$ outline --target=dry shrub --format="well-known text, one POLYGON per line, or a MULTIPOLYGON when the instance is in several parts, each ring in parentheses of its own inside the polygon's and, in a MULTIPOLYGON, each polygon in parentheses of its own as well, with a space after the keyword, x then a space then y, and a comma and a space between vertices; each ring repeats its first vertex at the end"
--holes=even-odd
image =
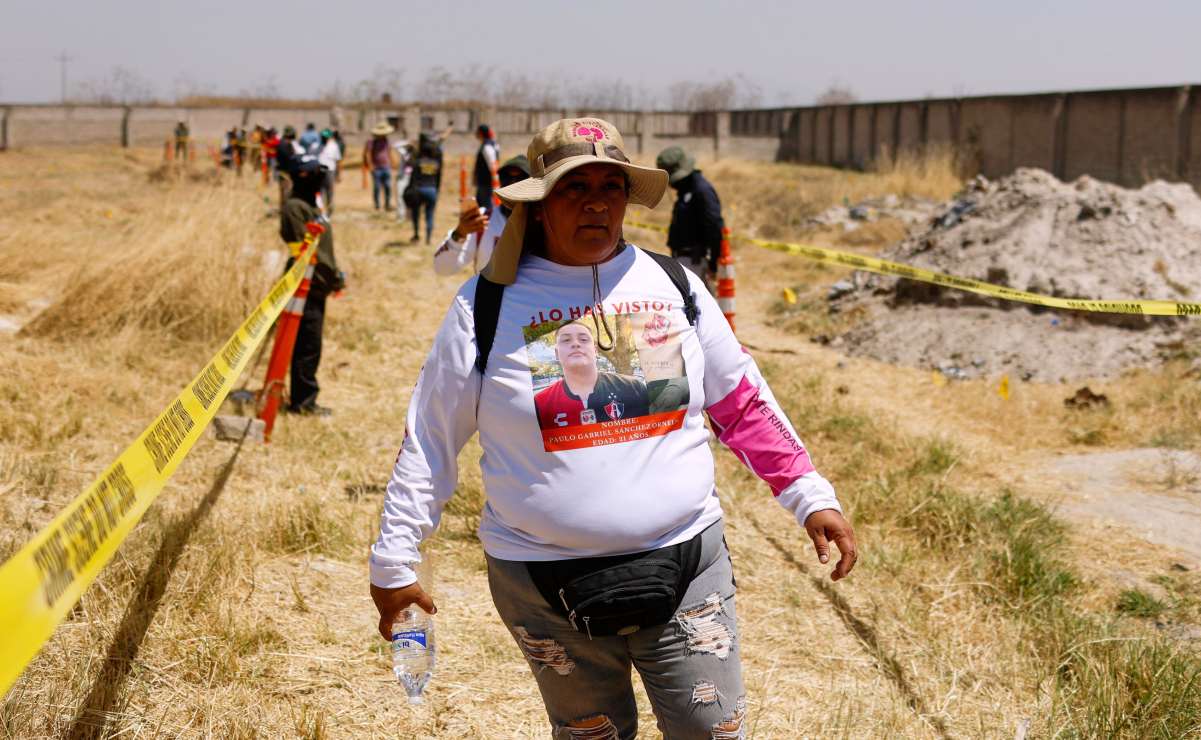
POLYGON ((894 155, 885 149, 873 164, 872 171, 879 179, 879 184, 896 195, 943 200, 947 199, 960 188, 965 176, 961 161, 954 148, 948 145, 931 145, 922 150, 904 149, 894 155))
POLYGON ((947 200, 963 186, 954 152, 944 148, 933 147, 921 154, 906 152, 897 157, 882 158, 869 173, 818 166, 726 160, 708 164, 703 168, 722 198, 725 221, 737 232, 768 238, 785 238, 810 231, 809 218, 836 204, 852 204, 892 194, 901 197, 947 200))
POLYGON ((127 329, 137 329, 180 340, 216 340, 230 333, 264 294, 272 276, 266 268, 270 260, 253 227, 257 213, 252 201, 223 189, 208 191, 169 192, 162 208, 106 244, 81 249, 83 265, 70 276, 58 298, 22 330, 28 335, 60 339, 111 336, 127 329))

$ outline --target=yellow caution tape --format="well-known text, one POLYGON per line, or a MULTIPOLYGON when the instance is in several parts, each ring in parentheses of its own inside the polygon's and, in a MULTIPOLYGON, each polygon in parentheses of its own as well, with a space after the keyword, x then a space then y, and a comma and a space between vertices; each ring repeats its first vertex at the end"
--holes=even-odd
POLYGON ((276 283, 265 299, 252 311, 232 337, 141 435, 87 488, 0 569, 0 695, 5 694, 120 546, 213 418, 275 320, 300 283, 309 260, 300 258, 276 283))
MULTIPOLYGON (((1158 300, 1113 300, 1067 299, 1027 292, 972 279, 957 277, 881 259, 823 247, 771 241, 741 236, 736 236, 741 240, 769 249, 799 256, 818 262, 837 264, 863 271, 895 276, 961 290, 991 297, 1054 308, 1103 313, 1134 314, 1157 316, 1201 316, 1201 303, 1158 300)), ((668 229, 657 225, 628 221, 629 226, 663 232, 668 229)))

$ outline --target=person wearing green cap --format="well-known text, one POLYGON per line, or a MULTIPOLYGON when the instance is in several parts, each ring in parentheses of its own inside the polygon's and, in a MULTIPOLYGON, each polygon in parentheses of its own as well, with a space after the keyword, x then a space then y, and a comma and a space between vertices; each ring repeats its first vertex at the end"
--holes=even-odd
POLYGON ((688 269, 698 275, 712 293, 724 224, 718 195, 711 184, 695 166, 695 160, 679 146, 672 146, 662 151, 657 157, 656 166, 668 173, 669 183, 677 192, 667 243, 672 255, 688 269))

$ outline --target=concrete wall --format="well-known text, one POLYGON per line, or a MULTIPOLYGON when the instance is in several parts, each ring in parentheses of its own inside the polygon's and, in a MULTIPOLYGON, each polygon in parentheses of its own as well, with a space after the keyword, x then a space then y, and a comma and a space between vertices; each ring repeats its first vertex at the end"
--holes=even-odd
POLYGON ((936 147, 952 147, 967 170, 995 178, 1022 166, 1038 166, 1068 180, 1084 174, 1132 186, 1153 178, 1187 181, 1201 187, 1201 103, 1193 86, 961 98, 712 112, 549 110, 417 107, 276 109, 26 105, 0 106, 0 148, 72 144, 154 145, 168 139, 177 120, 186 120, 199 144, 211 145, 232 125, 251 126, 260 121, 276 126, 338 125, 356 149, 376 122, 388 120, 402 136, 414 138, 419 130, 453 130, 446 149, 453 156, 475 151, 474 128, 483 121, 497 130, 505 155, 523 151, 533 133, 560 117, 593 115, 613 122, 624 134, 628 155, 647 161, 665 146, 680 144, 702 159, 733 157, 865 168, 881 156, 936 147))
MULTIPOLYGON (((1201 102, 1195 86, 1185 86, 874 103, 785 109, 786 121, 778 132, 777 160, 862 168, 886 153, 923 150, 938 146, 954 148, 967 170, 996 178, 1024 165, 1043 168, 1066 180, 1085 174, 1134 187, 1155 178, 1189 182, 1201 189, 1201 102)), ((768 133, 764 121, 774 124, 778 110, 734 112, 732 138, 760 138, 768 133)), ((765 148, 758 142, 748 146, 731 145, 728 150, 762 154, 765 148)))

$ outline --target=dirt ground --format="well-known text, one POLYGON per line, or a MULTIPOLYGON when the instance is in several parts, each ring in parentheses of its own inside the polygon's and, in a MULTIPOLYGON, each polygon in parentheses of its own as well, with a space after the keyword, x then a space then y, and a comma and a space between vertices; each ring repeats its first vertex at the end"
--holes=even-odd
MULTIPOLYGON (((321 400, 336 411, 329 419, 283 417, 271 445, 236 447, 206 438, 194 450, 117 557, 5 698, 0 714, 2 737, 546 737, 548 727, 530 671, 493 610, 478 540, 479 447, 471 441, 460 457, 463 481, 434 541, 439 665, 424 706, 409 707, 393 678, 367 589, 366 557, 397 448, 410 389, 442 315, 462 278, 436 278, 430 268, 431 246, 408 244, 410 229, 373 210, 355 172, 342 183, 333 227, 350 288, 328 308, 321 400)), ((997 395, 994 378, 947 384, 918 369, 892 366, 813 343, 778 320, 781 290, 803 284, 819 295, 844 274, 747 246, 738 250, 738 336, 755 353, 820 468, 830 476, 856 522, 864 558, 850 580, 831 585, 801 530, 732 456, 718 450, 718 477, 737 578, 749 737, 1013 737, 1020 726, 1046 736, 1065 728, 1051 689, 1054 678, 1026 648, 1029 625, 981 594, 968 564, 971 547, 936 551, 913 533, 906 517, 856 519, 885 483, 936 442, 956 452, 929 480, 983 495, 1004 489, 1060 507, 1068 522, 1065 556, 1082 577, 1084 607, 1112 617, 1117 591, 1168 575, 1196 580, 1201 532, 1195 402, 1175 369, 1096 384, 1115 401, 1111 411, 1064 411, 1075 384, 1015 382, 1010 398, 997 395)), ((177 329, 143 328, 59 338, 0 331, 0 481, 4 558, 82 489, 201 365, 225 335, 178 338, 177 329)), ((11 300, 0 306, 1 320, 22 326, 59 298, 76 265, 150 238, 164 209, 206 197, 216 217, 237 224, 213 246, 236 255, 267 289, 263 266, 280 247, 268 197, 249 183, 183 182, 169 187, 148 179, 157 153, 95 151, 66 169, 42 151, 0 156, 0 258, 46 245, 21 274, 0 274, 11 300)), ((450 229, 453 195, 447 185, 434 235, 450 229)), ((643 736, 658 737, 645 697, 639 694, 643 736)), ((634 242, 661 249, 661 236, 630 230, 634 242)), ((732 210, 748 222, 755 212, 731 193, 732 210)), ((1178 623, 1196 619, 1191 605, 1178 607, 1178 623)), ((1154 633, 1155 627, 1131 620, 1129 629, 1154 633)), ((650 216, 665 221, 669 204, 650 216)))

